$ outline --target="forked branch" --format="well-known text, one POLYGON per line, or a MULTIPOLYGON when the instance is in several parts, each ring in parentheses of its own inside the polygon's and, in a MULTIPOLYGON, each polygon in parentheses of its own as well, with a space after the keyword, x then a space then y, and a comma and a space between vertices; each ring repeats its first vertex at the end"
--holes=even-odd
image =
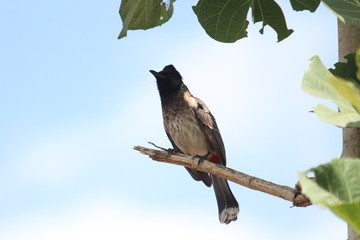
POLYGON ((310 200, 306 196, 302 194, 299 187, 293 188, 286 186, 275 184, 271 182, 245 174, 223 166, 206 161, 204 161, 199 164, 198 158, 194 158, 190 156, 177 153, 173 153, 165 150, 164 148, 159 148, 163 150, 150 149, 142 146, 135 146, 134 149, 148 156, 156 161, 179 165, 200 171, 209 173, 228 180, 248 188, 260 191, 292 202, 293 206, 304 207, 311 205, 310 200))

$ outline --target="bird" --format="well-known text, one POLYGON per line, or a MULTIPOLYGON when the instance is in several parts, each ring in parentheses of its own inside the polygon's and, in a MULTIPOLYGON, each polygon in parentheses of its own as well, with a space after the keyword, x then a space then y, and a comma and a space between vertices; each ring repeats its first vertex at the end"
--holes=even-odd
MULTIPOLYGON (((226 166, 226 157, 224 144, 218 127, 214 117, 203 101, 192 95, 187 87, 182 81, 182 77, 173 65, 168 65, 158 72, 153 70, 149 70, 156 79, 157 87, 159 92, 162 109, 163 121, 165 131, 175 151, 184 154, 195 157, 199 157, 202 162, 206 160, 216 164, 226 166)), ((185 167, 195 181, 202 181, 206 186, 210 187, 213 185, 218 207, 219 221, 226 224, 236 220, 239 212, 239 205, 230 188, 227 180, 204 172, 198 171, 185 167)))

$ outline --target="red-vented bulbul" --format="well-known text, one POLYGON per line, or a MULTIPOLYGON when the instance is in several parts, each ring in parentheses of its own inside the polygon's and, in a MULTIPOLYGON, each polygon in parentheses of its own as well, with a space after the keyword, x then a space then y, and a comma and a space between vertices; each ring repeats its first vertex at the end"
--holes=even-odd
MULTIPOLYGON (((218 128, 215 119, 203 101, 192 95, 184 84, 181 76, 173 65, 168 65, 162 71, 158 72, 151 70, 150 71, 156 78, 161 101, 164 126, 167 135, 175 150, 181 153, 193 156, 202 156, 208 161, 226 166, 226 160, 224 144, 218 128)), ((218 206, 220 222, 227 224, 236 220, 239 210, 239 206, 229 187, 227 180, 202 172, 186 168, 192 177, 198 181, 203 181, 205 185, 209 187, 213 184, 218 206)))

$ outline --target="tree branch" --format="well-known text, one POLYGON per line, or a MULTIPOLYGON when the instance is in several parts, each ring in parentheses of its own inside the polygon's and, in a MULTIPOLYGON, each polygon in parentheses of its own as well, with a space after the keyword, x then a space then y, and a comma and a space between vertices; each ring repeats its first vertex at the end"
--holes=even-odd
MULTIPOLYGON (((338 18, 338 48, 339 60, 342 62, 346 62, 345 56, 350 53, 355 53, 360 46, 360 27, 356 26, 348 25, 342 22, 338 18)), ((341 156, 343 158, 356 158, 360 157, 360 128, 342 128, 343 136, 343 150, 341 156)), ((348 240, 360 240, 360 234, 358 233, 348 224, 348 240)))
MULTIPOLYGON (((199 160, 190 156, 182 154, 146 148, 141 146, 136 146, 133 148, 143 154, 147 155, 151 158, 156 161, 179 165, 200 171, 209 173, 228 180, 248 188, 260 191, 292 202, 293 206, 304 207, 311 205, 310 200, 306 196, 301 193, 300 187, 293 188, 286 186, 275 184, 265 180, 251 176, 224 166, 205 161, 199 164, 199 160)), ((159 148, 163 150, 165 148, 159 148)))

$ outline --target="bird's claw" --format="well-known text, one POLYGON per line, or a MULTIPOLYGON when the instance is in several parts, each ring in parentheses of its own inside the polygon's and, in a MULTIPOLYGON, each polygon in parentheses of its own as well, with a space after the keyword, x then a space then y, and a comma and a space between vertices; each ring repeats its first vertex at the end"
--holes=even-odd
POLYGON ((197 155, 194 156, 193 159, 198 158, 198 160, 197 165, 198 165, 204 162, 204 160, 205 160, 212 154, 209 152, 203 156, 197 155))
POLYGON ((168 155, 172 155, 176 153, 176 150, 174 149, 169 148, 165 151, 167 151, 168 155))

